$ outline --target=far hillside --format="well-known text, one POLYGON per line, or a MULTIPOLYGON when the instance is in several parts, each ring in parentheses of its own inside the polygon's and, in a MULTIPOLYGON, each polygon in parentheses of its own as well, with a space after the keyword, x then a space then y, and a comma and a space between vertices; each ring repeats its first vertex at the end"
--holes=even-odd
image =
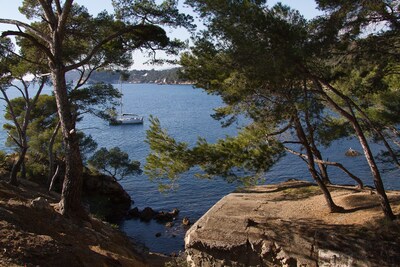
MULTIPOLYGON (((191 82, 185 79, 179 78, 179 68, 171 68, 173 69, 159 70, 133 70, 128 72, 129 77, 125 80, 121 82, 128 83, 144 83, 167 84, 190 84, 191 82)), ((99 72, 94 72, 89 80, 89 83, 94 83, 101 82, 115 84, 120 82, 120 73, 116 72, 108 71, 97 71, 99 72)), ((71 81, 72 80, 74 81, 78 79, 79 72, 69 72, 67 75, 67 80, 71 81)))

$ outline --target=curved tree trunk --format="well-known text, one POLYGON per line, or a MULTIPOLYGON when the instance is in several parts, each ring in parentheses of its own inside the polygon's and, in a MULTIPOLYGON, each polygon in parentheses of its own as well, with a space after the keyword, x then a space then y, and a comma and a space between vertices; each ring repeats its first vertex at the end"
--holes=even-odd
POLYGON ((52 78, 58 111, 63 137, 65 148, 65 163, 66 167, 60 204, 61 213, 65 215, 84 215, 81 201, 82 181, 83 164, 82 162, 78 139, 75 128, 75 123, 67 93, 65 77, 65 72, 61 63, 57 66, 53 66, 52 78))
POLYGON ((380 201, 381 207, 385 215, 388 219, 393 220, 396 218, 391 208, 390 203, 386 194, 380 173, 380 172, 377 166, 370 148, 366 138, 361 128, 356 119, 355 119, 353 123, 353 127, 356 132, 358 138, 361 145, 363 149, 364 154, 370 168, 371 172, 373 176, 374 184, 378 194, 380 201))
POLYGON ((26 162, 27 161, 23 160, 21 166, 20 176, 22 179, 26 179, 26 162))
POLYGON ((327 101, 330 106, 345 118, 349 121, 355 131, 357 137, 363 149, 364 154, 371 171, 373 178, 374 184, 378 194, 380 202, 381 207, 386 218, 393 220, 396 218, 394 215, 385 191, 381 176, 373 155, 370 149, 368 142, 360 125, 357 120, 357 118, 354 113, 351 105, 346 98, 341 95, 337 90, 328 84, 323 81, 321 81, 316 78, 315 83, 317 89, 321 94, 327 101), (324 91, 320 82, 328 87, 336 95, 340 97, 348 103, 348 107, 351 113, 348 112, 342 108, 324 91))
POLYGON ((61 124, 60 121, 59 121, 56 126, 55 130, 54 130, 49 142, 48 152, 49 162, 49 170, 47 183, 47 187, 50 188, 50 185, 52 181, 52 179, 54 175, 55 170, 54 165, 54 153, 53 149, 55 140, 59 130, 61 124))
POLYGON ((311 175, 322 191, 330 212, 339 212, 343 211, 343 208, 335 204, 327 187, 320 178, 315 168, 315 164, 314 157, 312 151, 312 149, 309 144, 307 140, 306 135, 299 119, 296 113, 294 120, 295 127, 297 135, 300 141, 306 149, 306 153, 308 158, 307 163, 308 169, 311 175))
POLYGON ((322 156, 320 152, 315 146, 316 145, 312 145, 311 149, 313 154, 317 160, 316 162, 320 171, 321 177, 322 182, 327 185, 332 183, 330 182, 329 176, 327 172, 327 166, 320 161, 323 161, 322 156))
MULTIPOLYGON (((305 115, 304 118, 306 125, 308 133, 308 136, 306 136, 306 140, 308 144, 309 144, 312 152, 315 158, 322 162, 323 159, 321 153, 318 149, 315 140, 314 136, 315 132, 315 127, 312 125, 310 113, 307 107, 304 111, 305 115)), ((326 184, 331 184, 327 171, 327 166, 318 162, 317 163, 318 167, 320 171, 320 175, 323 183, 326 184)), ((310 103, 309 98, 306 80, 304 80, 303 86, 304 92, 304 96, 308 103, 310 103)))
POLYGON ((49 192, 53 190, 55 179, 56 181, 59 171, 59 166, 58 165, 53 176, 52 178, 51 176, 51 179, 48 189, 49 192))
POLYGON ((16 162, 14 162, 11 172, 10 177, 9 183, 15 186, 17 186, 19 185, 17 176, 25 159, 25 156, 28 148, 27 147, 23 147, 20 152, 18 156, 18 158, 16 162))

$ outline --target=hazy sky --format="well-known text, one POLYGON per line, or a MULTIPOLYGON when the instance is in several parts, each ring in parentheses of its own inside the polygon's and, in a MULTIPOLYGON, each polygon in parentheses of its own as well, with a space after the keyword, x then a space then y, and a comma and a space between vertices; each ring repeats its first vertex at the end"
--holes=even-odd
MULTIPOLYGON (((267 5, 272 5, 278 2, 281 2, 292 7, 293 8, 299 10, 305 17, 309 19, 316 16, 320 13, 316 8, 316 4, 314 0, 270 0, 267 5)), ((18 8, 21 4, 23 0, 0 0, 0 18, 8 18, 26 21, 26 18, 18 12, 18 8)), ((106 9, 112 12, 111 0, 75 0, 75 2, 87 7, 90 13, 95 14, 106 9)), ((134 66, 131 68, 138 69, 142 69, 161 68, 157 66, 145 65, 143 64, 146 60, 140 52, 135 52, 134 56, 135 62, 134 66)), ((167 32, 170 36, 182 39, 188 39, 189 35, 186 31, 177 29, 178 30, 168 30, 167 32)), ((10 25, 4 25, 0 24, 0 31, 5 31, 3 30, 9 29, 10 25)), ((180 3, 184 2, 182 0, 180 3)))

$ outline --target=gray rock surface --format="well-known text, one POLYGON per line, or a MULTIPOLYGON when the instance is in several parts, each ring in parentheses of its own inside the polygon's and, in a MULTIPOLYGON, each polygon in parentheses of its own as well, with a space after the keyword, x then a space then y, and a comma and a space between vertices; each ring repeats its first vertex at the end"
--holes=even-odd
MULTIPOLYGON (((187 231, 185 239, 185 245, 188 262, 190 266, 214 267, 225 266, 396 266, 400 261, 399 238, 400 234, 398 230, 393 232, 393 236, 386 237, 372 229, 365 228, 364 225, 382 217, 381 212, 376 206, 376 196, 369 193, 351 188, 331 189, 335 201, 350 212, 332 215, 328 210, 318 188, 308 183, 297 181, 273 186, 265 186, 250 188, 245 192, 233 193, 226 196, 216 204, 187 231), (361 206, 356 207, 352 206, 357 200, 361 206)), ((400 196, 397 192, 389 197, 397 203, 393 208, 398 211, 400 196)), ((398 225, 393 229, 400 229, 398 225)))

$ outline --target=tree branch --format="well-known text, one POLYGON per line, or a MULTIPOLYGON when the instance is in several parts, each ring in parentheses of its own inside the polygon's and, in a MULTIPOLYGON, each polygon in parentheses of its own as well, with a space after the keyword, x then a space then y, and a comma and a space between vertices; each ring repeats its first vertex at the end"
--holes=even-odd
POLYGON ((59 0, 55 0, 57 11, 58 14, 61 14, 62 10, 62 8, 61 4, 59 0))
POLYGON ((349 104, 349 108, 351 109, 353 117, 355 117, 355 116, 351 108, 352 105, 357 111, 358 111, 375 133, 376 134, 380 137, 385 146, 393 160, 395 164, 399 167, 400 167, 400 163, 397 158, 397 157, 392 148, 382 133, 377 127, 374 122, 372 122, 368 115, 349 97, 343 94, 342 93, 327 82, 320 79, 322 83, 326 86, 335 94, 344 100, 349 104))
POLYGON ((31 41, 33 44, 35 46, 44 52, 53 63, 54 61, 54 57, 49 48, 48 48, 42 44, 33 36, 24 32, 14 31, 3 31, 1 37, 10 36, 20 36, 25 38, 31 41))
POLYGON ((52 31, 54 31, 57 24, 57 20, 56 16, 55 16, 51 6, 51 0, 50 2, 45 0, 38 0, 43 9, 45 13, 45 17, 46 19, 49 23, 49 25, 52 31))
MULTIPOLYGON (((335 162, 326 161, 318 159, 314 159, 314 160, 316 163, 320 163, 326 165, 334 166, 339 168, 344 172, 350 177, 357 182, 359 188, 363 188, 363 183, 360 178, 359 178, 346 169, 341 163, 335 162)), ((308 156, 301 153, 295 151, 289 148, 285 147, 285 150, 290 153, 298 156, 303 159, 308 159, 308 156)))
POLYGON ((47 67, 47 65, 43 64, 33 61, 30 60, 22 56, 7 48, 7 47, 0 44, 0 47, 13 55, 19 58, 20 59, 32 64, 43 67, 47 67))
POLYGON ((9 24, 24 28, 32 32, 33 33, 42 40, 49 44, 51 44, 51 38, 42 32, 34 28, 28 24, 22 22, 17 20, 9 19, 1 19, 0 17, 0 23, 5 24, 9 24))
MULTIPOLYGON (((65 71, 69 71, 75 69, 76 69, 88 63, 93 57, 102 47, 104 45, 118 37, 124 34, 135 31, 140 32, 140 30, 144 30, 150 25, 135 25, 122 30, 115 33, 102 40, 96 45, 93 48, 85 58, 79 62, 65 67, 65 71)), ((138 44, 133 48, 133 49, 137 48, 141 46, 145 43, 145 40, 143 40, 138 44)))
MULTIPOLYGON (((59 17, 57 28, 58 28, 61 40, 62 38, 63 40, 65 33, 65 25, 67 21, 69 14, 70 14, 73 2, 73 0, 66 0, 62 9, 61 17, 59 17)), ((58 2, 57 0, 56 2, 58 2)))
POLYGON ((287 125, 280 129, 278 129, 278 130, 267 135, 267 137, 272 136, 278 135, 283 133, 287 131, 291 126, 292 128, 292 125, 293 119, 289 119, 291 120, 287 123, 287 125))
MULTIPOLYGON (((10 99, 9 99, 7 94, 3 88, 0 88, 1 93, 2 92, 4 99, 6 102, 9 108, 9 111, 11 115, 13 121, 19 136, 23 135, 22 134, 21 131, 21 127, 18 121, 12 105, 10 99)), ((9 136, 13 138, 16 143, 20 146, 21 146, 20 142, 19 142, 14 138, 10 135, 9 136)))

